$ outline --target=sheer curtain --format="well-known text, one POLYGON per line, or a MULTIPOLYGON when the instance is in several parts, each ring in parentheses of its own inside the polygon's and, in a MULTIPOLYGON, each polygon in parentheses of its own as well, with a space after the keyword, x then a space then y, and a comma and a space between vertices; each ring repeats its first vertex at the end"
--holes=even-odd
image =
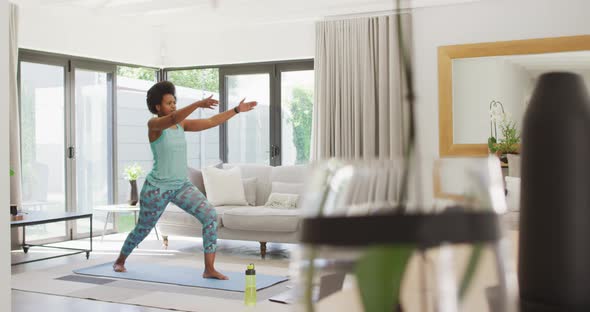
MULTIPOLYGON (((405 81, 402 69, 396 17, 392 15, 320 22, 316 23, 315 88, 316 102, 314 108, 312 132, 312 159, 319 160, 334 157, 350 159, 395 158, 403 153, 404 145, 404 129, 407 125, 407 110, 403 92, 405 81)), ((402 14, 403 29, 407 31, 410 24, 410 14, 402 14)))
MULTIPOLYGON (((9 79, 8 77, 9 85, 9 147, 10 159, 9 163, 14 175, 10 177, 10 203, 16 205, 20 210, 22 201, 21 194, 21 189, 20 132, 20 125, 17 76, 18 62, 18 6, 9 2, 9 79)), ((14 250, 20 247, 19 243, 22 231, 17 228, 11 230, 11 249, 14 250)))
POLYGON ((21 205, 21 176, 20 171, 21 163, 20 158, 20 123, 18 93, 17 73, 18 65, 18 6, 9 2, 9 116, 10 120, 9 124, 10 150, 10 168, 15 172, 11 178, 10 183, 10 200, 11 204, 16 204, 20 209, 21 205))

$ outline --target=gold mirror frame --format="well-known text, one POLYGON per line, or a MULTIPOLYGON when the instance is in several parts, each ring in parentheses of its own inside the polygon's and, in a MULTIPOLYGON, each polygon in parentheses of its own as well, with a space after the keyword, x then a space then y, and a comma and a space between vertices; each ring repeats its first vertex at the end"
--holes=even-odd
POLYGON ((444 46, 438 47, 439 108, 439 150, 440 156, 479 156, 488 154, 487 144, 455 144, 453 140, 453 134, 452 63, 453 59, 464 58, 534 54, 590 50, 590 35, 521 40, 444 46))

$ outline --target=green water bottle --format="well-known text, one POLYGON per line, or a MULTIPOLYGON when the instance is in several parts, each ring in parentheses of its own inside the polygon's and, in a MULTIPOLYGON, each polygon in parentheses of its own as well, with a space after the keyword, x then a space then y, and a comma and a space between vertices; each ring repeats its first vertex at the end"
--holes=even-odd
POLYGON ((245 294, 244 301, 246 306, 252 306, 256 305, 257 298, 256 291, 256 272, 253 263, 249 264, 245 273, 245 294))

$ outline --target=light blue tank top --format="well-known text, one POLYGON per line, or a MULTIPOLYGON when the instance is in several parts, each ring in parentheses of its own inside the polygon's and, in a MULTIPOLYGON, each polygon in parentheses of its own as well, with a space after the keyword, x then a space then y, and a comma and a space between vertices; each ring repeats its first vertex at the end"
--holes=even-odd
POLYGON ((151 172, 147 175, 146 180, 151 184, 161 189, 168 190, 175 190, 180 188, 184 183, 188 181, 187 174, 187 145, 184 130, 178 123, 176 129, 167 129, 163 130, 161 136, 153 142, 150 145, 154 160, 151 172))

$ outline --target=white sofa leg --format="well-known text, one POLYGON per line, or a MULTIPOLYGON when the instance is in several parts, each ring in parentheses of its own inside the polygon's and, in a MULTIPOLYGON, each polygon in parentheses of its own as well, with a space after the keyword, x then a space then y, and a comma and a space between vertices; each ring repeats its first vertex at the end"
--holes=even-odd
POLYGON ((163 245, 164 249, 166 249, 167 251, 169 243, 168 238, 168 236, 164 236, 164 234, 162 237, 163 241, 163 245))
POLYGON ((266 244, 268 243, 264 242, 260 242, 260 246, 261 254, 262 259, 265 259, 266 253, 266 244))

